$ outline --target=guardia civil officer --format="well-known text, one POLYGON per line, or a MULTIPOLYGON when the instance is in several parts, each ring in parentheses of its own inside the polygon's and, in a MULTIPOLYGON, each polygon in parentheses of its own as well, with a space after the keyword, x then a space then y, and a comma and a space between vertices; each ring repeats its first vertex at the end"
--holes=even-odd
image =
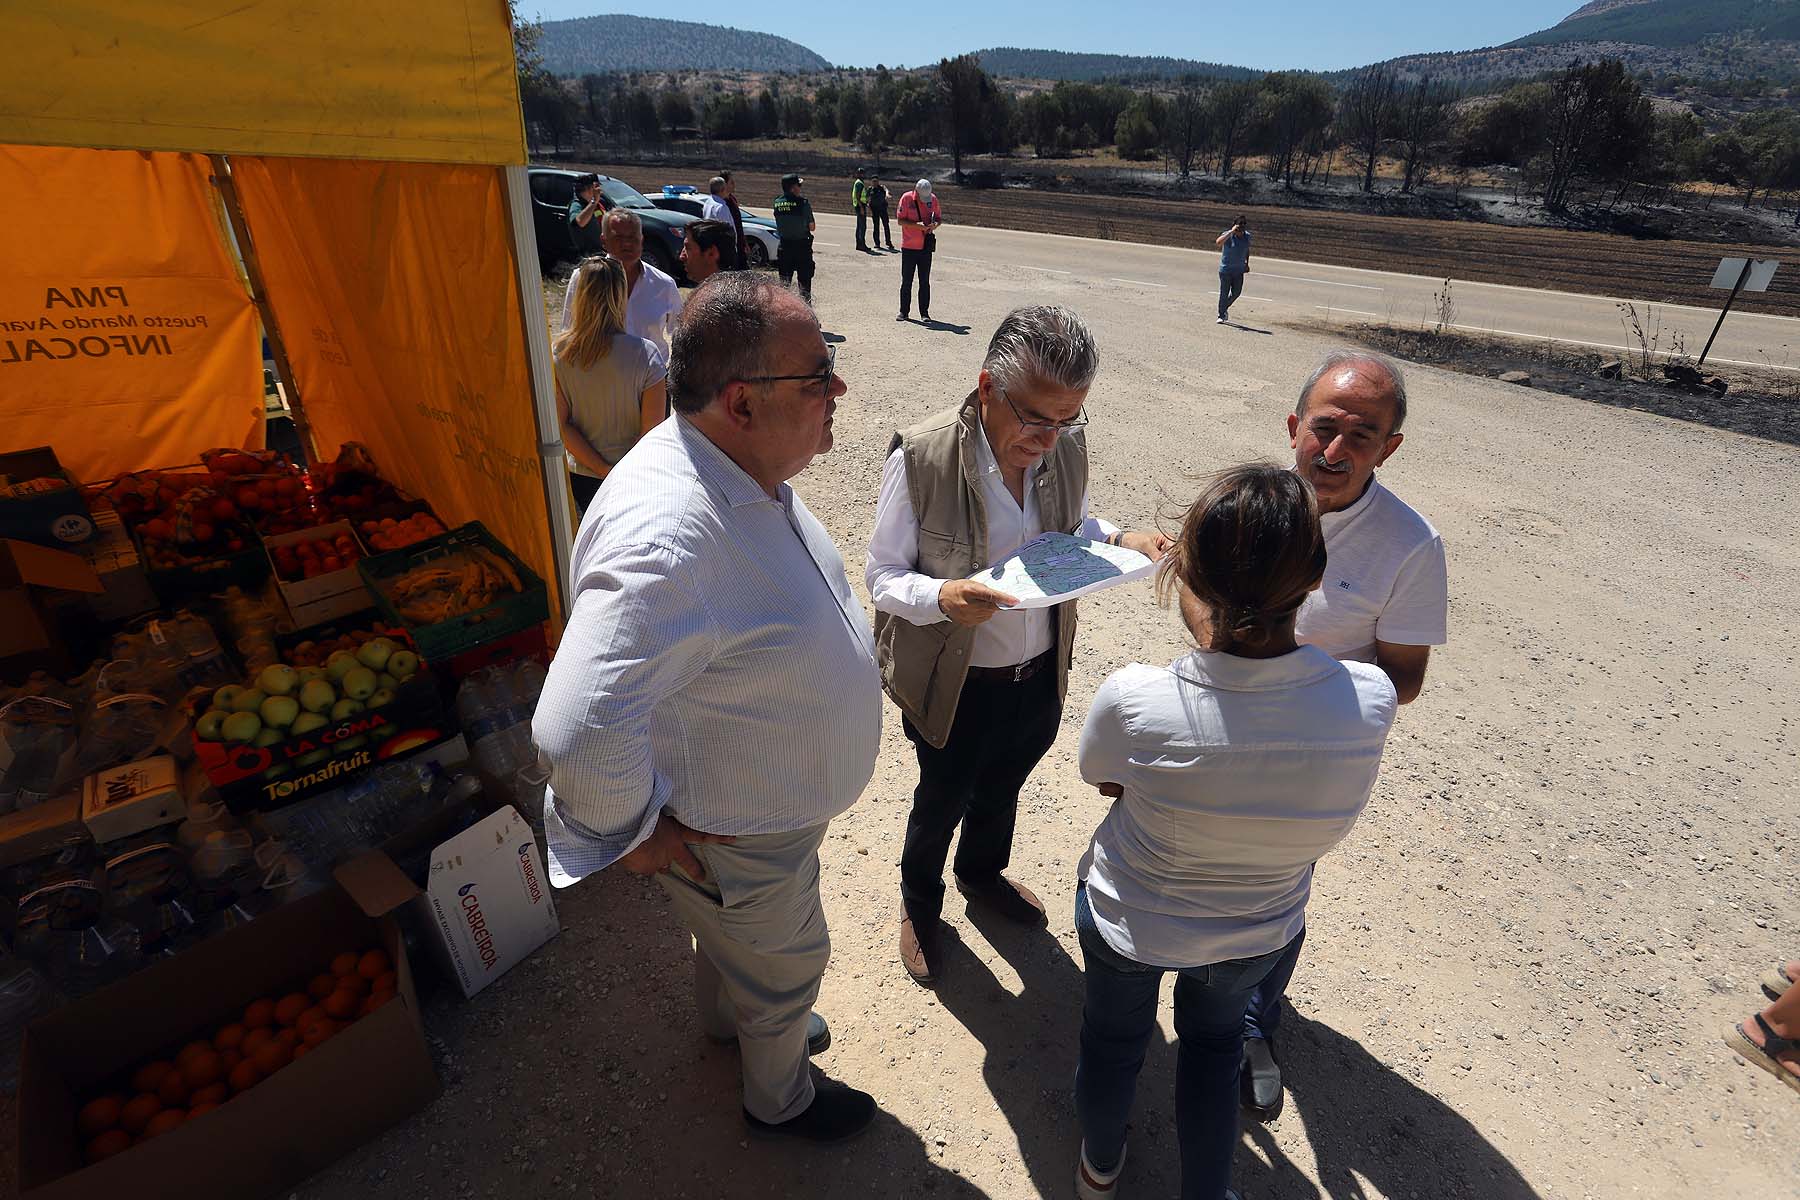
POLYGON ((797 273, 801 297, 811 304, 811 286, 814 274, 813 235, 816 225, 811 204, 800 192, 805 180, 798 174, 790 173, 781 178, 782 194, 772 205, 780 241, 777 258, 777 267, 782 285, 787 287, 797 273))

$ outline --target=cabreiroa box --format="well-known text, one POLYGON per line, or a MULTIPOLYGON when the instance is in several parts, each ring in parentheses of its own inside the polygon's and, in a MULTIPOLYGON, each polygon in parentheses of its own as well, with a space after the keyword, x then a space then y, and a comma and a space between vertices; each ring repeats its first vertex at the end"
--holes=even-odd
POLYGON ((59 1009, 29 1027, 21 1054, 17 1128, 20 1200, 257 1200, 293 1186, 428 1104, 439 1088, 422 1030, 411 970, 393 910, 417 891, 387 858, 373 854, 338 871, 339 885, 308 896, 59 1009), (82 1102, 127 1070, 233 1019, 255 998, 293 991, 341 951, 384 947, 398 974, 397 997, 249 1090, 186 1124, 97 1164, 84 1166, 74 1118, 82 1102))
POLYGON ((472 997, 560 931, 543 861, 531 829, 513 806, 505 806, 437 847, 432 856, 426 892, 421 899, 435 921, 444 953, 466 997, 472 997))

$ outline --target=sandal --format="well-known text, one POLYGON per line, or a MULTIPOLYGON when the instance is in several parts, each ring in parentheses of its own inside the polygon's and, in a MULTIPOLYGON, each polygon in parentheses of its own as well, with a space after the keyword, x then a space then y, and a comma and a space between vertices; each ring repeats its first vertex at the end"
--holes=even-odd
POLYGON ((1724 1043, 1751 1064, 1776 1076, 1789 1088, 1800 1094, 1800 1075, 1781 1062, 1779 1056, 1785 1053, 1800 1053, 1800 1043, 1777 1035, 1759 1012, 1752 1017, 1760 1027, 1764 1038, 1764 1044, 1759 1046, 1748 1037, 1741 1022, 1731 1027, 1725 1034, 1724 1043))
POLYGON ((1770 969, 1761 979, 1762 990, 1772 999, 1780 999, 1794 982, 1787 970, 1787 962, 1770 969))

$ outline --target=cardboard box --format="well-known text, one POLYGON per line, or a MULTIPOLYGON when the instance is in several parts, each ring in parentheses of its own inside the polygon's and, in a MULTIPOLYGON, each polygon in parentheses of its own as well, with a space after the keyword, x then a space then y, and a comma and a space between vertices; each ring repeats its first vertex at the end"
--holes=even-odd
POLYGON ((0 537, 20 539, 51 547, 68 548, 91 539, 95 528, 81 490, 71 481, 51 447, 42 447, 0 454, 0 537))
POLYGON ((118 622, 158 609, 159 605, 135 545, 117 513, 103 508, 94 514, 95 536, 77 550, 102 582, 104 592, 87 597, 86 603, 90 611, 101 621, 118 622))
POLYGON ((22 678, 33 670, 42 669, 57 673, 73 673, 75 664, 71 661, 51 610, 60 593, 99 594, 105 590, 94 570, 76 554, 13 539, 0 539, 0 679, 22 678))
POLYGON ((506 806, 439 846, 433 854, 423 904, 430 913, 441 948, 466 997, 472 997, 560 931, 542 856, 531 829, 514 807, 506 806))
POLYGON ((391 914, 417 891, 385 857, 371 856, 339 871, 339 885, 307 896, 52 1013, 29 1027, 21 1055, 17 1131, 20 1200, 252 1200, 287 1190, 428 1104, 438 1089, 400 929, 391 914), (337 952, 384 947, 398 974, 397 999, 353 1023, 304 1057, 207 1114, 103 1162, 84 1167, 74 1118, 82 1102, 146 1060, 170 1054, 188 1041, 236 1018, 251 1000, 301 989, 337 952))
POLYGON ((90 774, 83 786, 82 820, 96 843, 102 844, 185 819, 186 805, 180 784, 179 772, 173 757, 164 754, 90 774))
POLYGON ((265 535, 263 541, 279 588, 297 628, 318 624, 369 608, 372 600, 353 561, 337 571, 292 581, 282 578, 275 565, 277 548, 346 534, 357 543, 359 554, 366 554, 351 525, 344 520, 284 534, 265 535))

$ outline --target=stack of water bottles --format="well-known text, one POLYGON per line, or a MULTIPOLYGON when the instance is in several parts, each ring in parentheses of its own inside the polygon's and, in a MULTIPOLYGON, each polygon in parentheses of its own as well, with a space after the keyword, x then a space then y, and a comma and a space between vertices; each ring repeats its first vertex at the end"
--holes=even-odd
POLYGON ((400 762, 383 763, 338 789, 257 815, 254 822, 261 836, 278 841, 316 879, 328 879, 334 867, 364 851, 380 846, 396 834, 414 828, 428 817, 434 788, 441 791, 441 770, 430 762, 400 762))
POLYGON ((550 775, 547 764, 531 738, 531 721, 547 675, 542 663, 527 657, 515 662, 484 668, 467 676, 457 691, 456 708, 473 760, 491 799, 497 804, 511 804, 528 821, 541 842, 545 787, 550 775))

